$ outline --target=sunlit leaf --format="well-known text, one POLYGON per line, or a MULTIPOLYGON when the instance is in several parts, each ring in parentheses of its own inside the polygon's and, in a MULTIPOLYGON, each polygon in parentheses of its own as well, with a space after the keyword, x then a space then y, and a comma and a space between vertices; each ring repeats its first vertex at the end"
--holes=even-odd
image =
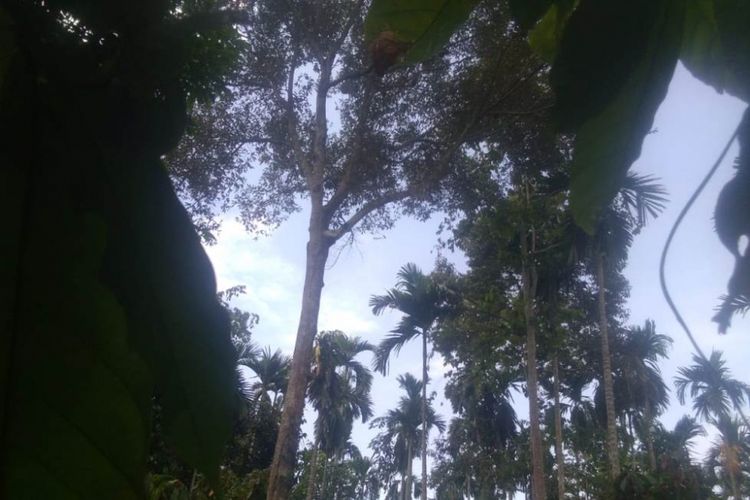
POLYGON ((553 61, 557 52, 567 22, 577 2, 573 0, 561 0, 551 6, 536 26, 529 32, 529 43, 536 53, 543 59, 549 62, 553 61))
MULTIPOLYGON (((450 38, 457 29, 468 17, 478 0, 418 0, 407 2, 396 0, 375 0, 370 7, 365 24, 365 41, 373 48, 373 52, 377 51, 377 42, 385 40, 391 41, 398 50, 393 53, 393 59, 387 62, 415 63, 425 59, 436 53, 450 38)), ((379 55, 374 52, 373 57, 377 60, 379 55)))
POLYGON ((554 1, 555 0, 510 0, 511 12, 521 28, 525 30, 529 30, 547 13, 554 1))

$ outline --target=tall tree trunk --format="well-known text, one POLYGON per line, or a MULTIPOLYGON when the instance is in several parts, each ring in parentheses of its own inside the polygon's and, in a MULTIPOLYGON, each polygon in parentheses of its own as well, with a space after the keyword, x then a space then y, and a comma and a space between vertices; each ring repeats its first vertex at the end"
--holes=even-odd
POLYGON ((290 492, 299 440, 300 427, 304 409, 306 388, 312 359, 313 345, 316 332, 326 263, 330 247, 330 243, 324 234, 324 230, 321 205, 313 202, 310 220, 310 237, 307 245, 306 268, 301 311, 287 389, 283 402, 283 412, 269 477, 267 500, 288 500, 290 492))
POLYGON ((529 406, 532 469, 531 486, 531 496, 533 500, 544 500, 546 496, 544 480, 544 473, 543 450, 540 423, 540 414, 538 396, 538 384, 536 347, 536 314, 534 302, 537 278, 535 266, 529 257, 527 237, 524 230, 522 237, 523 272, 522 272, 525 320, 527 333, 526 344, 527 379, 529 406))
POLYGON ((554 406, 555 430, 555 452, 557 468, 557 479, 558 499, 561 500, 565 498, 565 480, 564 465, 563 446, 562 423, 560 396, 559 363, 558 356, 556 352, 552 361, 553 376, 554 406))
POLYGON ((602 376, 607 421, 606 426, 606 435, 607 451, 610 464, 610 475, 613 480, 619 475, 620 471, 614 393, 608 330, 608 321, 606 309, 606 301, 604 263, 604 257, 602 251, 596 251, 599 321, 601 340, 602 360, 603 378, 602 376))
POLYGON ((321 482, 320 489, 322 498, 326 498, 327 493, 327 480, 329 465, 329 459, 327 455, 324 460, 323 470, 323 474, 321 482))
POLYGON ((422 335, 422 379, 423 383, 422 390, 421 415, 422 423, 421 464, 422 473, 421 490, 421 500, 427 500, 427 447, 428 439, 427 416, 427 384, 428 380, 427 365, 427 330, 423 328, 422 335))
MULTIPOLYGON (((339 477, 336 473, 336 471, 334 468, 334 473, 332 481, 333 496, 333 500, 338 500, 339 477)), ((340 458, 335 455, 330 464, 335 468, 340 464, 340 458)))
POLYGON ((316 488, 315 479, 317 473, 318 459, 318 453, 319 449, 316 441, 313 451, 310 467, 310 472, 309 476, 306 496, 306 500, 313 500, 315 497, 315 492, 316 488))
POLYGON ((412 445, 410 442, 407 446, 407 453, 406 476, 406 482, 403 494, 403 499, 406 500, 412 498, 412 472, 413 452, 412 445))
MULTIPOLYGON (((653 416, 648 396, 646 396, 645 415, 646 422, 645 435, 646 442, 649 458, 649 465, 652 472, 656 472, 657 464, 656 455, 654 447, 654 442, 652 430, 653 430, 653 416)), ((644 394, 649 394, 646 392, 645 382, 644 383, 644 394)))
POLYGON ((730 486, 732 493, 733 500, 740 500, 741 498, 737 479, 733 469, 732 468, 728 468, 729 477, 730 481, 730 486))

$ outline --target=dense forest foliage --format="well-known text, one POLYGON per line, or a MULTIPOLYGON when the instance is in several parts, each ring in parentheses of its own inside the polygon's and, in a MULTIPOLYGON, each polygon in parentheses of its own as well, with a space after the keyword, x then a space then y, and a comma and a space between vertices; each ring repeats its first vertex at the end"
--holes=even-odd
MULTIPOLYGON (((721 351, 704 353, 675 309, 684 331, 665 332, 653 321, 631 325, 627 305, 630 287, 624 272, 632 245, 646 225, 659 224, 670 188, 645 172, 632 171, 679 61, 701 81, 747 102, 750 97, 750 6, 742 0, 638 0, 625 3, 590 0, 154 0, 150 1, 0 0, 0 201, 8 223, 0 248, 0 498, 235 499, 512 499, 697 499, 750 497, 750 385, 734 377, 721 351), (297 240, 305 255, 301 309, 284 312, 299 319, 293 352, 259 345, 253 335, 259 316, 237 307, 237 299, 256 282, 220 291, 204 247, 218 242, 221 218, 231 209, 249 232, 271 231, 299 211, 307 218, 307 232, 297 240), (427 273, 406 259, 390 288, 365 297, 374 316, 390 310, 400 319, 384 337, 375 339, 317 327, 331 255, 363 233, 387 233, 401 216, 424 221, 436 214, 445 218, 440 244, 466 256, 465 269, 439 257, 427 273), (684 334, 696 349, 673 381, 663 376, 660 365, 684 334), (384 376, 397 380, 399 395, 394 407, 377 413, 371 392, 384 376), (429 364, 434 355, 445 361, 445 392, 451 410, 439 409, 429 364), (409 373, 388 370, 404 345, 418 343, 421 360, 409 373), (672 427, 661 423, 672 391, 689 412, 672 427), (351 439, 358 425, 368 425, 375 436, 365 450, 351 439), (693 446, 708 435, 711 443, 702 455, 693 446), (310 436, 302 433, 305 415, 313 415, 310 436)), ((661 285, 672 308, 663 266, 678 225, 736 140, 740 147, 733 178, 722 188, 714 214, 716 235, 736 263, 714 317, 720 334, 730 331, 732 317, 750 310, 750 116, 748 112, 676 222, 662 252, 661 285)))

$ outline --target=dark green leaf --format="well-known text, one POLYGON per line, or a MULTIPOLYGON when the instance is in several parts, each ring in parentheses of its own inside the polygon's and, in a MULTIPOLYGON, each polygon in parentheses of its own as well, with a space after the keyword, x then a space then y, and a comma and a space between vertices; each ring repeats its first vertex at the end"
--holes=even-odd
POLYGON ((631 9, 641 16, 649 16, 649 20, 639 20, 629 12, 621 18, 605 7, 585 8, 588 3, 583 2, 571 17, 556 64, 563 64, 555 72, 559 103, 557 113, 564 128, 575 130, 576 136, 571 187, 571 207, 577 222, 588 231, 593 231, 598 213, 615 195, 627 171, 640 154, 643 140, 651 129, 655 113, 665 95, 674 70, 680 47, 684 15, 684 3, 674 0, 663 0, 631 9), (610 29, 590 27, 584 21, 596 24, 597 13, 608 20, 610 29), (630 40, 629 30, 639 33, 643 40, 630 40), (617 64, 611 64, 616 50, 621 50, 617 64), (623 45, 620 36, 629 40, 634 46, 623 45), (604 60, 596 61, 596 54, 604 60))
POLYGON ((730 74, 724 83, 727 90, 747 101, 750 100, 750 29, 750 2, 743 0, 716 0, 715 5, 716 21, 726 69, 730 74))
POLYGON ((370 8, 365 24, 365 42, 371 44, 384 33, 392 33, 397 41, 404 44, 404 51, 399 60, 404 63, 414 63, 425 59, 437 52, 468 17, 479 0, 416 0, 408 2, 397 0, 374 0, 370 8))
POLYGON ((177 454, 216 483, 223 448, 231 429, 236 383, 235 356, 230 340, 228 317, 218 301, 212 268, 186 213, 174 193, 159 155, 179 138, 184 121, 184 101, 180 92, 134 93, 119 82, 110 86, 75 88, 39 63, 30 74, 24 59, 30 51, 17 51, 5 78, 0 99, 0 203, 7 220, 5 235, 0 241, 0 325, 0 498, 143 498, 151 398, 156 390, 163 410, 163 428, 177 454))
POLYGON ((91 211, 75 195, 83 183, 70 160, 79 160, 73 145, 61 142, 59 125, 40 109, 48 100, 32 91, 35 82, 18 56, 10 67, 0 99, 0 164, 0 205, 8 221, 0 247, 0 325, 0 497, 18 499, 63 498, 142 498, 149 427, 148 418, 151 390, 147 368, 129 340, 125 315, 111 291, 102 284, 100 274, 110 235, 103 217, 91 211))
POLYGON ((551 81, 556 94, 555 117, 562 130, 573 131, 579 127, 587 120, 599 114, 612 102, 634 73, 654 51, 653 44, 661 42, 653 35, 662 29, 666 5, 670 0, 601 1, 597 0, 582 0, 569 19, 551 73, 551 81))
POLYGON ((747 101, 750 96, 749 81, 750 75, 750 57, 747 53, 750 48, 750 36, 745 28, 750 22, 750 6, 745 2, 705 0, 690 0, 687 4, 685 32, 681 56, 681 60, 694 76, 713 86, 719 92, 727 91, 747 101))
POLYGON ((217 300, 213 271, 187 214, 175 195, 165 169, 157 157, 128 155, 127 151, 116 149, 109 152, 108 173, 114 192, 112 198, 116 203, 109 208, 116 214, 114 242, 108 269, 108 278, 126 309, 131 332, 151 367, 163 410, 163 421, 167 436, 180 456, 201 471, 215 484, 224 445, 230 434, 235 399, 236 375, 236 356, 230 341, 228 316, 217 300))

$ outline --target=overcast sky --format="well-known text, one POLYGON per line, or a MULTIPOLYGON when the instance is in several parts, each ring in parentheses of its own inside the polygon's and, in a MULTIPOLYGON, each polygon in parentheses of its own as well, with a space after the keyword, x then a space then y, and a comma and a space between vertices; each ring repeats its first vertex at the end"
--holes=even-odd
MULTIPOLYGON (((741 118, 744 104, 704 85, 679 67, 667 97, 656 116, 655 132, 647 137, 642 156, 633 169, 660 177, 669 192, 670 202, 664 214, 637 237, 626 272, 632 288, 629 304, 631 324, 642 324, 646 318, 655 319, 657 331, 675 339, 670 358, 662 363, 663 376, 672 389, 677 367, 691 363, 691 346, 667 307, 659 289, 658 266, 663 243, 677 214, 719 154, 741 118)), ((215 268, 220 289, 245 284, 248 292, 234 301, 236 306, 261 316, 253 335, 257 343, 292 352, 298 319, 304 273, 306 230, 306 213, 295 214, 269 236, 254 238, 230 215, 226 217, 216 245, 207 248, 215 268)), ((404 219, 385 234, 359 236, 353 246, 333 249, 326 275, 319 324, 319 330, 338 329, 376 343, 392 328, 400 317, 395 313, 374 317, 367 306, 370 295, 380 293, 394 285, 398 268, 412 261, 428 273, 435 262, 438 218, 422 223, 404 219)), ((735 377, 750 383, 750 343, 747 338, 750 321, 736 319, 728 335, 720 337, 711 318, 733 267, 733 258, 720 244, 713 230, 712 215, 719 189, 731 177, 737 150, 736 143, 715 177, 691 211, 673 243, 667 266, 667 277, 673 297, 704 351, 722 350, 735 377)), ((418 376, 420 371, 420 342, 407 345, 391 363, 389 377, 376 376, 373 386, 374 413, 377 417, 395 405, 400 395, 395 376, 408 371, 418 376)), ((437 356, 431 364, 432 389, 439 393, 442 413, 450 414, 449 404, 443 400, 442 362, 437 356)), ((364 451, 375 432, 360 423, 354 426, 353 441, 364 451)), ((660 419, 670 428, 690 407, 681 407, 672 394, 673 405, 660 419)), ((527 416, 526 400, 516 398, 518 416, 527 416)), ((463 267, 462 255, 444 253, 450 260, 463 267)), ((310 433, 310 422, 304 428, 310 433)), ((417 459, 414 470, 420 470, 417 459)))

